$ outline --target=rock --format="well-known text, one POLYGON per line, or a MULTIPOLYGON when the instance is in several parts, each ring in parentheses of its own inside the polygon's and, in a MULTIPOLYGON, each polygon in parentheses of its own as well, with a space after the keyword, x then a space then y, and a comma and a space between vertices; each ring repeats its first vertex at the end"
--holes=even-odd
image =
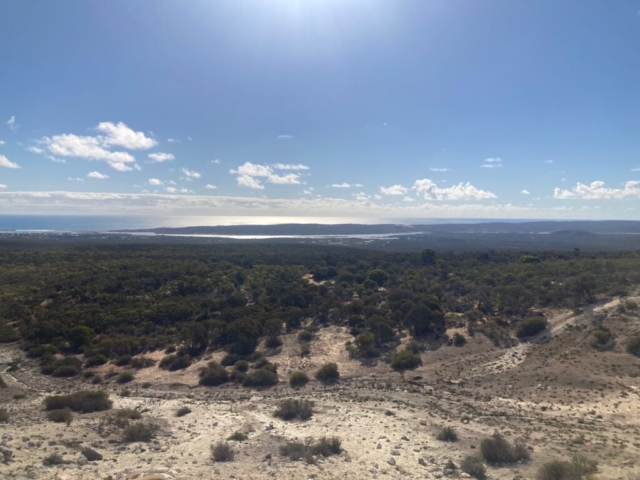
POLYGON ((270 460, 272 459, 272 455, 271 453, 267 453, 264 458, 265 462, 266 460, 270 460))
POLYGON ((378 443, 376 448, 378 449, 382 449, 382 445, 379 443, 378 443))
POLYGON ((90 447, 85 447, 81 450, 81 454, 89 461, 98 461, 103 459, 103 455, 98 452, 92 448, 90 447))
POLYGON ((446 477, 451 477, 455 475, 455 470, 451 469, 446 469, 443 471, 443 475, 446 477))
POLYGON ((473 478, 468 473, 464 472, 460 474, 460 478, 473 478))
POLYGON ((409 438, 405 435, 404 434, 401 438, 401 440, 405 441, 409 441, 409 438))
POLYGON ((88 459, 82 454, 80 454, 77 460, 77 464, 80 466, 83 466, 87 464, 88 463, 88 459))
POLYGON ((397 450, 392 450, 391 453, 392 456, 399 456, 400 454, 401 453, 397 450))
POLYGON ((4 463, 8 463, 12 458, 13 452, 9 449, 5 447, 0 445, 0 454, 4 457, 3 460, 4 463))
POLYGON ((422 458, 421 457, 418 461, 419 464, 426 467, 427 465, 426 461, 422 458))
POLYGON ((394 466, 396 465, 396 460, 392 457, 388 459, 387 462, 389 465, 394 466))
POLYGON ((73 480, 70 474, 63 472, 57 472, 56 476, 55 474, 54 480, 73 480))

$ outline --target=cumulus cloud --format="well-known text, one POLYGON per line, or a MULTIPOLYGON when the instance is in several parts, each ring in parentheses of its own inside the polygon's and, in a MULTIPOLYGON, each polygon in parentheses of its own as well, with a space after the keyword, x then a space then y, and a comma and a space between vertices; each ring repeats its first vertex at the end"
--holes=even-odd
POLYGON ((114 146, 121 147, 132 150, 144 149, 148 149, 158 145, 155 139, 148 137, 142 132, 136 132, 122 122, 115 124, 111 122, 100 122, 96 128, 96 130, 107 135, 99 137, 103 146, 109 147, 114 146))
POLYGON ((16 121, 16 117, 12 115, 6 123, 7 124, 9 128, 13 130, 17 126, 16 121))
POLYGON ((430 167, 429 170, 433 172, 447 172, 452 171, 452 169, 443 167, 430 167))
POLYGON ((0 184, 0 189, 5 189, 8 187, 4 184, 0 184))
POLYGON ((425 200, 464 200, 473 199, 477 200, 498 198, 491 192, 479 189, 474 186, 469 182, 451 186, 452 187, 442 188, 438 187, 435 182, 429 179, 422 179, 415 182, 413 187, 419 195, 423 196, 425 200))
POLYGON ((46 158, 55 163, 60 163, 65 164, 66 162, 66 160, 57 158, 52 156, 47 156, 46 158))
POLYGON ((110 177, 109 176, 96 171, 93 171, 88 174, 87 175, 88 178, 99 179, 107 179, 110 177))
POLYGON ((180 169, 184 175, 185 175, 187 180, 196 179, 197 179, 201 178, 201 174, 195 171, 184 168, 180 169))
POLYGON ((27 151, 38 154, 43 154, 44 152, 44 150, 36 146, 29 146, 28 148, 27 146, 27 151))
POLYGON ((5 156, 4 155, 0 155, 0 167, 8 168, 13 169, 17 169, 21 168, 17 163, 13 162, 12 162, 5 156))
POLYGON ((149 178, 148 183, 150 185, 158 186, 163 185, 163 181, 160 180, 156 178, 149 178))
POLYGON ((221 163, 220 159, 213 159, 215 160, 211 160, 210 163, 215 164, 219 164, 221 163))
POLYGON ((79 177, 69 177, 68 180, 69 181, 84 182, 84 179, 79 177))
POLYGON ((336 188, 351 188, 351 185, 347 183, 342 183, 340 184, 332 184, 331 187, 336 188))
POLYGON ((530 195, 530 192, 528 190, 524 189, 521 192, 521 194, 528 195, 530 195))
POLYGON ((217 186, 216 185, 208 184, 204 187, 207 189, 217 189, 217 186))
POLYGON ((147 156, 154 162, 160 163, 163 162, 167 161, 171 161, 175 159, 175 155, 168 153, 156 152, 158 153, 152 153, 147 156))
POLYGON ((0 141, 0 146, 1 146, 5 145, 5 141, 1 140, 0 141))
POLYGON ((181 193, 185 193, 185 194, 189 193, 193 193, 193 191, 186 188, 181 188, 180 191, 181 193))
POLYGON ((292 139, 295 137, 292 135, 286 134, 282 134, 277 136, 278 139, 292 139))
POLYGON ((623 188, 609 188, 605 187, 605 182, 599 181, 595 181, 588 185, 584 184, 578 182, 575 187, 569 190, 558 188, 554 188, 554 197, 557 199, 571 199, 594 200, 625 199, 623 198, 640 198, 640 181, 629 181, 624 184, 623 188))
POLYGON ((307 166, 302 164, 287 164, 277 163, 272 165, 273 169, 284 170, 309 170, 310 167, 307 166))
POLYGON ((274 184, 289 185, 300 184, 300 175, 295 173, 291 173, 283 175, 279 175, 274 172, 274 168, 288 170, 297 170, 309 168, 301 164, 295 165, 276 164, 275 166, 255 164, 250 162, 246 162, 236 169, 231 169, 229 173, 238 175, 236 179, 238 185, 255 189, 264 189, 261 179, 265 179, 266 182, 274 184))
POLYGON ((169 138, 166 140, 170 143, 180 143, 180 140, 177 140, 173 138, 169 138))
POLYGON ((166 187, 165 190, 169 193, 175 193, 177 190, 177 188, 173 187, 166 187))
POLYGON ((410 189, 401 185, 397 184, 389 187, 380 187, 380 193, 384 195, 405 195, 409 190, 410 189))
POLYGON ((490 157, 492 158, 487 158, 485 159, 485 163, 481 165, 481 168, 497 168, 502 167, 502 159, 498 157, 490 157))

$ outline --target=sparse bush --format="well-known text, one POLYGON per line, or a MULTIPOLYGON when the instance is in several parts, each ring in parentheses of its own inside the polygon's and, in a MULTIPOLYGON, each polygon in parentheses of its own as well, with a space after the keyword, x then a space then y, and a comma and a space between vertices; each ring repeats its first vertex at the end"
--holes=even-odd
POLYGON ((277 409, 274 414, 275 416, 285 420, 292 420, 296 418, 303 420, 309 419, 313 414, 313 409, 314 403, 306 400, 287 399, 280 402, 277 409))
POLYGON ((229 375, 225 368, 221 364, 212 361, 208 363, 207 367, 201 369, 199 376, 201 377, 199 381, 200 385, 211 386, 216 386, 220 385, 229 381, 229 375))
POLYGON ((246 375, 243 381, 243 386, 253 387, 270 386, 276 385, 279 381, 277 373, 264 368, 260 368, 251 372, 246 375))
POLYGON ((119 428, 124 428, 129 426, 131 420, 138 420, 142 418, 142 415, 140 411, 133 409, 122 409, 117 411, 113 414, 109 414, 103 418, 104 423, 112 424, 119 428))
POLYGON ((394 370, 401 371, 418 368, 417 367, 423 364, 420 356, 406 349, 404 349, 395 354, 392 358, 391 365, 394 370))
POLYGON ((161 427, 156 423, 150 420, 148 421, 141 421, 130 424, 123 430, 123 440, 127 442, 150 442, 157 434, 161 427))
POLYGON ((281 338, 277 336, 270 336, 265 339, 265 347, 270 348, 276 348, 280 347, 284 344, 283 343, 281 338))
POLYGON ((305 357, 310 356, 310 347, 309 343, 305 342, 301 342, 303 343, 300 343, 300 357, 305 357))
POLYGON ((581 480, 585 478, 590 479, 592 474, 597 471, 597 461, 588 459, 585 456, 579 455, 573 457, 570 461, 562 460, 554 460, 544 463, 538 470, 536 476, 536 480, 581 480))
POLYGON ((102 354, 97 354, 93 356, 92 356, 87 359, 85 363, 85 367, 89 368, 106 364, 108 360, 106 356, 102 354))
POLYGON ((147 357, 141 356, 140 357, 136 357, 131 360, 131 367, 138 369, 148 368, 152 366, 156 363, 153 359, 147 357))
POLYGON ((506 439, 496 432, 492 437, 483 439, 480 446, 482 455, 485 461, 491 464, 511 464, 521 460, 529 460, 530 456, 527 448, 522 441, 516 440, 515 445, 510 444, 506 439))
POLYGON ((63 464, 64 462, 63 458, 61 454, 57 452, 54 452, 43 459, 43 465, 47 466, 51 466, 63 464))
POLYGON ((159 367, 166 370, 173 371, 184 369, 190 366, 192 361, 191 357, 187 354, 171 354, 164 357, 160 362, 159 367))
POLYGON ((631 300, 627 300, 625 303, 625 306, 626 310, 633 311, 638 309, 638 305, 635 301, 631 300))
POLYGON ((444 470, 457 470, 457 467, 454 462, 450 459, 449 459, 446 464, 444 468, 444 470))
POLYGON ((640 357, 640 335, 629 338, 626 347, 626 352, 635 356, 640 357))
POLYGON ((133 358, 129 355, 122 355, 115 360, 115 365, 120 366, 126 366, 130 364, 133 358))
POLYGON ((297 461, 305 457, 306 449, 305 445, 301 442, 297 441, 293 441, 285 444, 280 447, 280 454, 288 458, 292 461, 297 461))
POLYGON ((249 363, 245 360, 238 360, 234 365, 234 369, 235 369, 241 372, 247 372, 249 368, 249 363))
POLYGON ((145 382, 140 386, 145 389, 152 387, 150 386, 152 386, 151 382, 145 382))
POLYGON ((128 383, 134 380, 134 376, 132 372, 126 371, 119 374, 116 380, 117 383, 122 384, 128 383))
POLYGON ((311 331, 307 330, 303 330, 298 333, 298 334, 297 338, 300 343, 307 342, 311 342, 313 338, 313 334, 311 331))
POLYGON ((68 407, 64 407, 66 408, 60 409, 52 410, 47 413, 47 419, 53 422, 60 423, 65 423, 68 425, 70 425, 73 419, 73 415, 71 411, 68 407))
POLYGON ((541 332, 547 328, 548 323, 545 317, 529 317, 523 321, 518 324, 515 331, 518 338, 524 338, 533 336, 541 332))
POLYGON ((297 441, 288 442, 280 447, 280 454, 288 458, 293 461, 296 461, 305 458, 308 463, 313 463, 312 457, 320 455, 327 457, 340 454, 342 452, 341 441, 338 437, 322 437, 315 442, 309 441, 305 443, 297 441))
POLYGON ((9 421, 9 415, 8 410, 4 408, 0 408, 0 423, 8 423, 9 421))
POLYGON ((188 407, 184 406, 179 409, 178 410, 176 413, 176 417, 181 417, 186 415, 192 412, 192 410, 188 407))
POLYGON ((311 445, 311 453, 314 455, 321 455, 325 457, 328 457, 332 455, 339 455, 342 451, 340 438, 336 437, 322 437, 311 445))
POLYGON ((81 371, 81 369, 75 366, 71 365, 63 365, 54 369, 51 375, 54 377, 70 377, 78 375, 81 371))
POLYGON ((235 364, 238 361, 242 360, 241 356, 233 353, 227 353, 222 359, 220 363, 224 366, 231 366, 235 364))
POLYGON ((95 374, 91 379, 91 383, 95 385, 95 384, 99 384, 103 382, 103 378, 99 375, 95 374))
POLYGON ((99 389, 94 391, 80 391, 68 395, 52 396, 46 397, 44 401, 46 410, 52 410, 68 408, 75 412, 84 413, 107 410, 111 408, 112 404, 107 393, 99 389))
POLYGON ((458 441, 458 437, 456 431, 451 427, 447 426, 447 427, 442 428, 435 438, 438 440, 448 442, 454 442, 458 441))
POLYGON ((601 328, 593 331, 594 340, 592 344, 595 347, 600 347, 604 346, 611 340, 612 336, 610 332, 601 328))
POLYGON ((456 332, 453 337, 453 342, 454 346, 460 347, 465 345, 467 343, 465 336, 458 332, 456 332))
POLYGON ((337 381, 340 377, 337 364, 335 363, 326 363, 316 372, 315 377, 320 381, 325 383, 329 383, 337 381))
POLYGON ((234 460, 235 453, 233 449, 229 443, 225 442, 218 442, 215 444, 211 445, 211 457, 214 462, 228 462, 234 460))
POLYGON ((235 431, 229 438, 228 436, 228 440, 242 442, 247 440, 249 436, 242 432, 238 431, 235 431))
POLYGON ((305 372, 299 371, 295 371, 290 374, 289 381, 290 386, 294 388, 298 388, 306 385, 309 381, 309 377, 305 372))
POLYGON ((472 477, 481 480, 486 480, 486 469, 484 465, 483 461, 481 457, 476 455, 476 456, 469 455, 464 458, 461 463, 460 469, 472 477))

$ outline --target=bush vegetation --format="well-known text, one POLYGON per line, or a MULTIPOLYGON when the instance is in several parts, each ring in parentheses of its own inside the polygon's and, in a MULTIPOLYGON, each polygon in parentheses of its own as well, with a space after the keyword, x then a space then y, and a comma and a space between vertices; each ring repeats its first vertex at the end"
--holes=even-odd
POLYGON ((225 368, 221 364, 212 361, 208 363, 207 367, 201 369, 199 376, 200 377, 199 381, 200 385, 211 386, 216 386, 220 385, 229 381, 229 375, 225 368))
POLYGON ((117 383, 122 384, 128 383, 134 380, 134 376, 132 372, 126 371, 119 374, 116 380, 117 383))
POLYGON ((548 324, 547 320, 543 317, 529 317, 518 324, 516 328, 516 334, 518 338, 524 338, 533 336, 541 332, 546 329, 548 324))
POLYGON ((235 452, 229 443, 225 442, 218 442, 215 444, 211 445, 211 457, 214 462, 226 462, 233 461, 235 456, 235 452))
POLYGON ((235 431, 228 439, 228 440, 242 442, 247 440, 248 439, 248 435, 242 432, 238 431, 235 431))
POLYGON ((289 381, 290 387, 297 388, 305 386, 309 381, 309 377, 305 372, 299 371, 295 371, 290 374, 289 381))
POLYGON ((577 455, 568 460, 552 460, 545 463, 538 469, 536 476, 536 480, 574 480, 593 479, 592 475, 597 472, 597 462, 582 455, 577 455))
POLYGON ((60 409, 51 410, 47 412, 47 419, 53 422, 60 423, 65 423, 68 425, 70 425, 73 419, 73 415, 71 410, 67 406, 66 408, 60 409))
POLYGON ((392 356, 391 365, 394 370, 401 371, 414 369, 423 364, 420 355, 412 352, 412 350, 404 349, 392 356))
POLYGON ((44 401, 46 410, 57 410, 67 408, 75 412, 86 413, 108 410, 112 407, 112 403, 109 399, 109 395, 105 392, 100 390, 92 391, 80 391, 68 395, 52 396, 46 397, 44 401))
POLYGON ((9 421, 9 414, 7 409, 5 408, 0 408, 0 423, 8 423, 9 421))
POLYGON ((626 347, 626 349, 627 353, 631 354, 637 357, 640 357, 640 335, 636 335, 638 336, 631 337, 628 341, 626 347))
POLYGON ((448 442, 454 442, 458 441, 458 437, 456 431, 451 427, 448 426, 441 429, 438 433, 436 437, 437 440, 448 442))
POLYGON ((334 382, 338 380, 340 376, 338 369, 337 363, 326 363, 316 372, 315 377, 320 381, 325 383, 329 383, 334 382))
POLYGON ((304 443, 297 441, 288 442, 280 447, 280 454, 288 458, 293 461, 297 461, 304 458, 308 463, 313 463, 313 457, 321 455, 327 457, 334 455, 338 455, 342 452, 341 441, 338 437, 322 437, 315 441, 309 440, 304 443))
POLYGON ((484 465, 483 461, 481 457, 477 455, 467 455, 462 461, 460 465, 460 469, 472 477, 481 480, 486 480, 486 469, 484 465))
POLYGON ((122 436, 124 441, 129 442, 149 442, 155 438, 160 429, 159 423, 149 420, 143 420, 129 424, 124 428, 122 436))
POLYGON ((277 385, 279 381, 277 373, 276 373, 269 369, 265 368, 260 368, 250 372, 245 376, 243 381, 243 385, 249 387, 265 387, 277 385))
POLYGON ((310 418, 313 414, 313 409, 314 403, 306 400, 290 399, 285 399, 279 403, 274 415, 284 420, 291 420, 295 419, 306 420, 310 418))
POLYGON ((192 362, 192 358, 187 354, 170 354, 162 358, 160 362, 159 367, 166 370, 173 371, 184 369, 190 366, 192 362))
POLYGON ((485 461, 490 464, 512 464, 518 461, 525 461, 530 459, 529 451, 524 443, 520 440, 516 440, 514 444, 509 443, 504 437, 496 432, 492 437, 481 440, 481 453, 485 461))

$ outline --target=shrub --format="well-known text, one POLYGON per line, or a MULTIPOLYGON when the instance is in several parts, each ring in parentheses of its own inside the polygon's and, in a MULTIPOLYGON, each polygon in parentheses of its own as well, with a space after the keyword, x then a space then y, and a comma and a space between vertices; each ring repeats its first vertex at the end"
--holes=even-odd
POLYGON ((285 444, 280 447, 280 454, 288 458, 292 461, 297 461, 305 457, 306 449, 305 445, 301 442, 297 441, 293 441, 285 444))
POLYGON ((311 445, 311 453, 314 455, 321 455, 325 457, 328 457, 332 455, 338 455, 342 452, 341 445, 341 440, 337 437, 322 437, 311 445))
POLYGON ((102 354, 98 354, 91 357, 89 357, 85 363, 85 367, 93 367, 102 365, 107 363, 108 360, 106 356, 102 354))
POLYGON ((220 441, 215 444, 211 445, 211 457, 213 461, 218 462, 226 462, 234 460, 235 453, 233 449, 229 443, 220 441))
POLYGON ((9 421, 9 414, 6 408, 0 408, 0 423, 8 423, 9 421))
POLYGON ((600 347, 605 345, 611 340, 612 336, 610 332, 606 330, 602 329, 598 329, 593 332, 594 339, 593 346, 596 347, 600 347))
POLYGON ((457 332, 456 331, 453 338, 453 342, 454 346, 459 346, 457 347, 464 346, 466 343, 466 338, 461 333, 457 332))
POLYGON ((297 441, 288 442, 280 447, 280 454, 288 458, 293 461, 296 461, 305 458, 307 462, 312 463, 312 456, 317 455, 321 455, 327 457, 340 454, 342 452, 341 445, 341 440, 337 437, 323 437, 314 442, 308 441, 304 443, 297 441))
POLYGON ((482 458, 479 456, 473 456, 469 455, 464 458, 461 463, 460 468, 464 472, 476 479, 481 480, 486 480, 486 469, 483 462, 482 458))
POLYGON ((95 384, 99 384, 103 382, 103 380, 101 376, 99 375, 94 375, 91 379, 91 383, 95 385, 95 384))
POLYGON ((265 346, 268 348, 277 348, 282 346, 283 342, 280 337, 274 336, 270 336, 266 338, 265 342, 265 346))
POLYGON ((249 436, 242 432, 238 431, 235 431, 228 439, 228 440, 242 442, 247 440, 249 436))
POLYGON ((59 465, 65 463, 61 454, 57 452, 54 452, 43 459, 43 465, 48 466, 59 465))
POLYGON ((166 370, 173 371, 184 369, 190 366, 192 361, 191 357, 187 354, 171 354, 164 357, 160 362, 159 367, 166 370))
POLYGON ((435 438, 438 440, 448 442, 456 442, 458 439, 457 433, 455 431, 452 427, 447 426, 447 427, 442 428, 435 438))
POLYGON ((181 417, 186 415, 192 412, 192 410, 188 407, 185 406, 178 409, 176 413, 176 417, 181 417))
POLYGON ((123 409, 118 411, 114 414, 110 414, 104 417, 104 421, 109 424, 113 424, 119 428, 124 428, 130 425, 130 420, 138 420, 142 418, 142 414, 138 410, 132 409, 123 409))
POLYGON ((307 330, 303 330, 298 333, 298 334, 297 338, 300 343, 312 341, 313 337, 313 335, 311 331, 307 330))
POLYGON ((305 400, 287 399, 279 403, 278 407, 274 414, 275 416, 285 420, 292 420, 296 418, 303 420, 309 419, 313 414, 313 402, 305 400))
POLYGON ((454 462, 450 459, 449 459, 446 464, 444 468, 444 470, 457 470, 457 467, 454 462))
POLYGON ((588 459, 581 455, 573 457, 570 461, 560 460, 554 460, 547 462, 540 467, 536 475, 536 480, 581 480, 588 477, 597 471, 597 461, 588 459))
POLYGON ((73 419, 73 415, 71 411, 68 407, 64 407, 66 408, 60 409, 52 410, 47 413, 47 419, 53 422, 60 423, 65 423, 68 425, 70 425, 73 419))
POLYGON ((46 410, 52 410, 68 408, 75 412, 84 413, 107 410, 112 407, 112 402, 110 401, 106 392, 99 390, 93 391, 80 391, 69 395, 51 396, 44 398, 46 410))
POLYGON ((152 359, 147 357, 141 356, 140 357, 136 357, 131 360, 131 366, 136 369, 140 369, 147 368, 153 366, 156 362, 152 359))
POLYGON ((145 389, 152 387, 150 386, 152 386, 151 382, 145 382, 140 386, 145 389))
POLYGON ((635 301, 631 300, 627 300, 625 303, 625 306, 626 310, 632 310, 630 311, 636 310, 638 309, 638 305, 635 301))
POLYGON ((221 364, 212 361, 208 363, 207 367, 201 369, 200 373, 200 377, 199 384, 207 386, 216 386, 220 385, 229 381, 229 375, 225 368, 221 364))
POLYGON ((296 388, 304 386, 309 382, 309 378, 307 374, 301 371, 295 371, 291 373, 289 379, 289 383, 291 387, 296 388))
POLYGON ((152 421, 141 421, 130 424, 123 430, 123 440, 127 442, 150 442, 156 435, 160 429, 159 425, 152 421))
POLYGON ((247 372, 249 368, 249 363, 245 360, 238 360, 234 365, 234 369, 235 369, 241 372, 247 372))
POLYGON ((527 448, 522 441, 517 440, 515 446, 511 444, 499 434, 495 433, 492 437, 481 440, 481 452, 484 460, 491 464, 509 464, 517 462, 519 460, 528 460, 530 456, 527 448))
POLYGON ((260 368, 251 372, 246 375, 243 381, 243 386, 253 387, 268 386, 272 386, 277 384, 279 380, 277 374, 267 369, 264 368, 260 368))
POLYGON ((120 384, 124 384, 133 381, 134 377, 134 376, 131 372, 127 371, 125 371, 118 375, 116 382, 120 384))
POLYGON ((338 367, 336 363, 326 363, 316 372, 315 377, 320 381, 327 383, 334 382, 338 380, 340 375, 339 374, 338 367))
POLYGON ((81 369, 72 365, 62 365, 62 366, 55 368, 51 374, 54 377, 70 377, 78 375, 81 371, 81 369))
POLYGON ((224 366, 230 366, 234 365, 237 361, 241 360, 241 356, 233 353, 227 353, 222 359, 220 363, 224 366))
POLYGON ((410 369, 414 369, 423 364, 420 356, 406 349, 404 349, 393 356, 391 363, 392 368, 395 370, 401 371, 410 369))
POLYGON ((55 377, 69 377, 77 375, 81 372, 82 363, 77 357, 69 357, 57 360, 55 360, 51 357, 43 357, 43 364, 41 368, 41 373, 47 375, 51 375, 55 377))
POLYGON ((548 324, 546 318, 542 317, 529 317, 523 321, 518 324, 516 328, 516 337, 521 338, 529 337, 539 333, 546 329, 548 324))
POLYGON ((640 357, 640 335, 633 337, 629 339, 627 343, 626 348, 627 353, 631 354, 635 356, 640 357))
POLYGON ((122 355, 115 360, 115 365, 120 366, 126 366, 130 364, 133 358, 129 355, 122 355))
POLYGON ((305 342, 302 342, 300 345, 300 356, 303 357, 310 356, 310 347, 309 343, 305 342))
POLYGON ((7 387, 7 385, 1 376, 0 379, 0 389, 8 388, 7 387))

